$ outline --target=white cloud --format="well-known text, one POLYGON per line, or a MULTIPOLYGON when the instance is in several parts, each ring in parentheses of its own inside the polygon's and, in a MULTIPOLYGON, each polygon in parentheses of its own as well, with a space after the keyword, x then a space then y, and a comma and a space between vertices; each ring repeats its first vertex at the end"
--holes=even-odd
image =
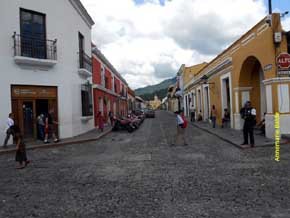
POLYGON ((286 17, 288 18, 282 19, 282 26, 285 31, 290 31, 290 17, 286 17))
POLYGON ((154 84, 175 75, 181 64, 191 65, 210 60, 227 46, 235 39, 246 31, 263 17, 267 11, 262 0, 225 0, 221 1, 213 0, 182 0, 166 1, 164 6, 160 5, 158 0, 147 0, 145 4, 140 5, 136 5, 133 0, 81 0, 96 23, 93 29, 93 40, 110 61, 125 78, 131 87, 135 88, 154 84))

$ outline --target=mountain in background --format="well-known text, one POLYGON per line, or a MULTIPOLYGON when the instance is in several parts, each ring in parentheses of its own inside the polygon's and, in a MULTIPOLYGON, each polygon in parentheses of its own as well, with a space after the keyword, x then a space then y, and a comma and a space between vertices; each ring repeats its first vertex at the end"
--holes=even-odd
POLYGON ((153 100, 154 98, 155 93, 161 101, 167 94, 167 90, 169 86, 175 84, 176 82, 176 77, 173 78, 169 79, 167 79, 158 84, 144 87, 145 88, 139 88, 135 90, 135 95, 138 96, 147 101, 149 100, 153 100))

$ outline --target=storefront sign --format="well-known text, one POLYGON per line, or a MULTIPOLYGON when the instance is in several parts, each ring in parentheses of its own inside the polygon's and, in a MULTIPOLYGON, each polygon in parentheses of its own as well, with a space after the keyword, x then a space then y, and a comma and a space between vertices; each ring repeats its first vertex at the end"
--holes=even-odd
POLYGON ((286 53, 281 53, 277 58, 277 64, 279 71, 280 69, 283 70, 288 70, 290 67, 290 54, 286 53))
POLYGON ((36 86, 31 86, 13 85, 12 88, 12 97, 15 98, 56 98, 57 96, 57 88, 55 87, 36 86))

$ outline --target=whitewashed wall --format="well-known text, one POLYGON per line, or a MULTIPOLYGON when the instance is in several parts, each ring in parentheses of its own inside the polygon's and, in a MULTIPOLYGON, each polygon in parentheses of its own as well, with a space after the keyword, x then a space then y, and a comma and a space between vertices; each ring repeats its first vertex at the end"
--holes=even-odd
POLYGON ((61 138, 71 137, 85 132, 94 128, 93 120, 84 123, 81 119, 82 114, 81 107, 81 93, 80 86, 87 80, 78 74, 78 31, 79 31, 85 36, 85 51, 89 56, 91 53, 91 29, 81 17, 68 0, 51 0, 47 1, 43 0, 0 0, 0 24, 1 28, 0 37, 0 72, 1 76, 0 83, 0 97, 1 101, 0 120, 0 145, 3 144, 5 123, 8 115, 11 111, 11 95, 10 90, 11 84, 40 85, 58 86, 58 104, 59 120, 60 124, 59 129, 61 138), (46 14, 46 27, 47 39, 57 39, 57 50, 58 62, 53 68, 49 68, 47 71, 41 70, 37 67, 25 69, 15 63, 13 57, 13 43, 12 36, 14 31, 20 35, 20 8, 36 11, 46 14))

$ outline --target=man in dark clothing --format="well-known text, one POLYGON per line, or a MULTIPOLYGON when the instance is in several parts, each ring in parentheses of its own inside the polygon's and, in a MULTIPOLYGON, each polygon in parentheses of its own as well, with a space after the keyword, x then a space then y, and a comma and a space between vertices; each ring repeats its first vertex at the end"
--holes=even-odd
POLYGON ((249 134, 251 147, 254 147, 254 127, 256 124, 256 109, 251 106, 251 102, 249 101, 247 101, 245 105, 240 111, 240 112, 242 119, 244 119, 243 133, 244 137, 244 143, 243 141, 242 145, 247 145, 248 143, 248 136, 249 134))
POLYGON ((190 118, 191 122, 194 122, 195 120, 195 109, 193 108, 191 109, 190 118))
POLYGON ((58 125, 58 122, 54 120, 54 111, 53 109, 49 109, 51 110, 46 114, 45 115, 45 136, 44 143, 49 143, 48 139, 49 135, 49 133, 53 136, 55 144, 56 143, 59 141, 57 137, 56 138, 55 129, 55 125, 58 125))

